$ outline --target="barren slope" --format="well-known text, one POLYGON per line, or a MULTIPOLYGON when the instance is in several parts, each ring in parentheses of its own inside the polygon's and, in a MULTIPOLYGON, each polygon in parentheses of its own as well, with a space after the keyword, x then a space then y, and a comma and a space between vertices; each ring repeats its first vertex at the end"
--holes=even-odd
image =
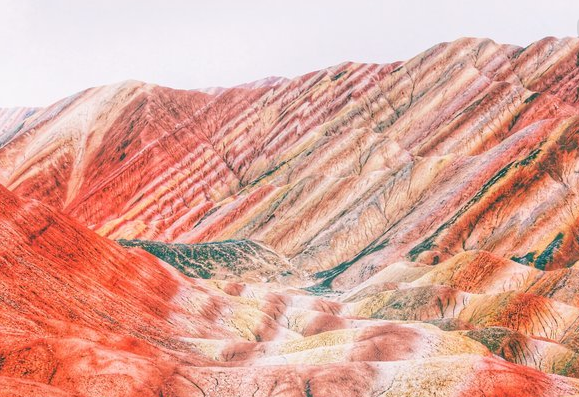
POLYGON ((402 64, 382 65, 345 64, 298 78, 226 90, 216 95, 190 91, 177 91, 135 82, 88 90, 34 114, 0 152, 0 181, 20 195, 40 199, 62 210, 107 237, 191 243, 247 238, 264 244, 310 274, 316 273, 337 289, 350 288, 394 261, 409 260, 433 264, 465 250, 481 249, 543 269, 567 267, 578 259, 579 248, 574 235, 577 179, 575 175, 579 40, 546 38, 524 49, 480 39, 464 39, 439 45, 402 64))
POLYGON ((37 202, 19 199, 0 186, 0 297, 3 303, 0 307, 0 390, 3 396, 269 396, 331 396, 470 395, 558 396, 579 393, 579 381, 550 375, 495 358, 473 335, 447 332, 426 323, 403 323, 360 317, 377 313, 366 303, 342 304, 311 297, 287 290, 275 293, 261 287, 227 282, 212 282, 190 279, 141 250, 129 252, 37 202))
POLYGON ((385 65, 344 64, 293 79, 271 78, 229 89, 181 91, 133 81, 86 90, 44 109, 0 111, 0 184, 0 228, 0 395, 158 396, 470 396, 562 396, 579 394, 579 218, 579 39, 546 38, 525 48, 468 38, 435 46, 408 61, 385 65))

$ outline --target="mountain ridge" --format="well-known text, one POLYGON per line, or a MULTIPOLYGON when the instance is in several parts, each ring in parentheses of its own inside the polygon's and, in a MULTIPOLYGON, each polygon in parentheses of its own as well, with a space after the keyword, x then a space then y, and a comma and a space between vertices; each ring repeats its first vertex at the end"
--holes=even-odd
POLYGON ((579 250, 579 39, 547 37, 523 48, 486 39, 466 38, 439 44, 406 61, 380 65, 348 62, 291 79, 268 79, 211 93, 167 88, 132 80, 88 89, 42 109, 0 110, 0 301, 0 330, 10 337, 0 341, 0 391, 14 389, 22 395, 35 395, 268 396, 431 396, 561 396, 579 394, 579 280, 576 269, 579 250))

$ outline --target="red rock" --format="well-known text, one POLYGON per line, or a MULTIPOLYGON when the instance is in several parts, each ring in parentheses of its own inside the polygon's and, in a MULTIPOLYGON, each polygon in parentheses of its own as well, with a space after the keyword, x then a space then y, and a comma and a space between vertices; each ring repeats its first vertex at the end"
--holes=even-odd
MULTIPOLYGON (((272 78, 228 89, 175 90, 133 81, 86 90, 44 109, 0 110, 0 184, 0 232, 0 395, 12 396, 376 396, 380 395, 559 396, 579 394, 577 363, 579 351, 576 263, 579 259, 577 226, 579 146, 578 39, 545 38, 524 49, 483 39, 466 38, 435 46, 408 61, 384 65, 346 63, 293 79, 272 78), (122 238, 191 244, 229 240, 251 240, 268 255, 245 255, 231 274, 219 259, 194 258, 212 269, 213 281, 188 278, 155 256, 137 248, 125 249, 111 240, 122 238)), ((224 243, 212 253, 228 254, 224 243)), ((187 265, 167 255, 177 268, 187 265)))

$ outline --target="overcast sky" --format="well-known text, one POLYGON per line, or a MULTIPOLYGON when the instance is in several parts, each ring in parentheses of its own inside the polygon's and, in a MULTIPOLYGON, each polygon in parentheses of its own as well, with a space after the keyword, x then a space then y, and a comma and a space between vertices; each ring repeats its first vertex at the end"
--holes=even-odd
POLYGON ((577 36, 577 22, 579 18, 579 0, 515 0, 456 1, 288 0, 230 0, 183 1, 173 0, 0 0, 0 107, 24 105, 43 106, 88 87, 135 79, 176 88, 190 88, 234 85, 273 75, 291 77, 346 61, 383 63, 406 59, 441 41, 450 41, 462 36, 489 37, 499 42, 526 45, 545 36, 577 36))

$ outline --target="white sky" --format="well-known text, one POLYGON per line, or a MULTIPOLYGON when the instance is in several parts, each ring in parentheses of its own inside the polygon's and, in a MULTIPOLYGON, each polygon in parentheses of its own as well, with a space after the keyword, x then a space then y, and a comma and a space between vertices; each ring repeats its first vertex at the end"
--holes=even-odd
POLYGON ((450 41, 462 36, 490 37, 498 42, 525 45, 546 36, 578 36, 579 0, 487 0, 483 1, 449 0, 416 1, 412 0, 381 1, 363 0, 230 0, 181 1, 173 0, 0 0, 0 107, 23 105, 44 106, 88 87, 135 79, 176 88, 192 88, 214 86, 230 86, 274 75, 291 77, 347 61, 383 63, 406 59, 441 41, 450 41))

